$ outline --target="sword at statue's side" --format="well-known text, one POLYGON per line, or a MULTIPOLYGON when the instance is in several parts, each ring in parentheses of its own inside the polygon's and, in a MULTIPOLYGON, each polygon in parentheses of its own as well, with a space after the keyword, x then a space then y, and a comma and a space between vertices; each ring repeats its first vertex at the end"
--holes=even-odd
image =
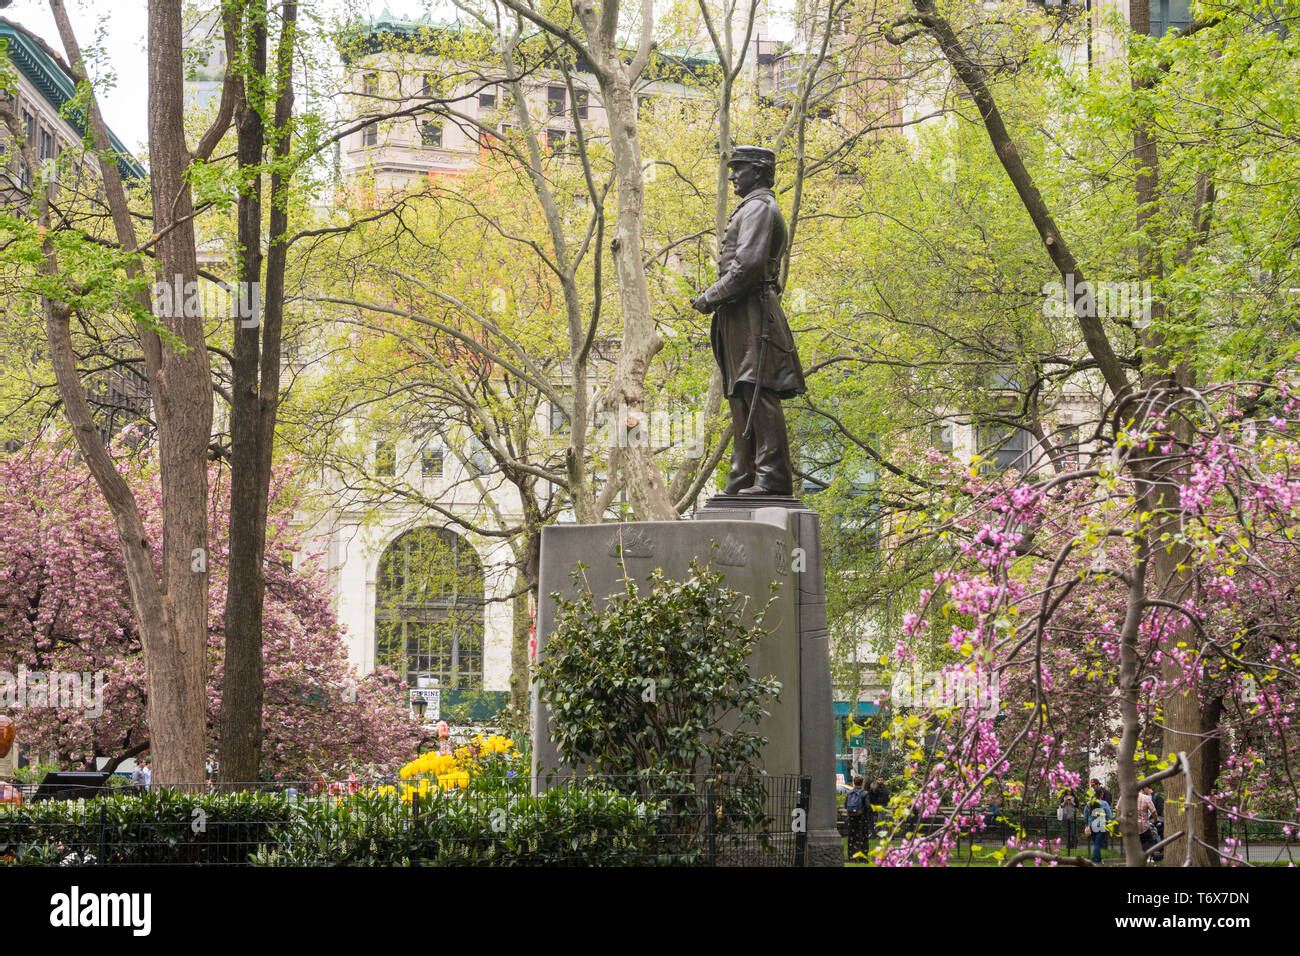
MULTIPOLYGON (((769 327, 772 321, 771 311, 764 302, 763 309, 763 331, 759 338, 758 365, 755 375, 754 391, 742 437, 747 438, 752 437, 752 426, 755 409, 758 402, 759 390, 762 386, 766 354, 769 342, 769 327)), ((781 287, 773 280, 763 280, 760 285, 762 290, 760 294, 764 300, 774 290, 779 297, 781 287)))
POLYGON ((744 431, 741 436, 749 439, 752 435, 753 418, 759 397, 759 391, 762 386, 765 359, 769 338, 766 327, 769 321, 766 310, 764 316, 764 330, 760 338, 758 356, 758 366, 755 376, 754 389, 744 431))

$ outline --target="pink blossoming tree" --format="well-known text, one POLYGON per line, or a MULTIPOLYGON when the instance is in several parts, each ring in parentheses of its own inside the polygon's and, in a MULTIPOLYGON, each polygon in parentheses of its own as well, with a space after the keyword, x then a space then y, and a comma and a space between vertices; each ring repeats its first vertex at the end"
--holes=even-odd
MULTIPOLYGON (((1300 816, 1300 742, 1293 731, 1300 716, 1300 443, 1293 425, 1300 403, 1285 387, 1254 385, 1194 390, 1165 385, 1112 404, 1118 425, 1083 466, 1045 476, 987 475, 972 468, 964 500, 931 528, 951 543, 956 557, 906 620, 894 657, 905 670, 921 654, 949 688, 983 688, 987 696, 941 695, 894 714, 894 734, 906 748, 905 789, 894 808, 895 833, 904 839, 877 852, 883 864, 944 864, 954 856, 960 834, 984 828, 983 808, 1007 790, 1054 805, 1062 787, 1087 788, 1077 769, 1081 748, 1114 755, 1119 779, 1120 836, 1127 863, 1140 864, 1148 854, 1139 841, 1135 794, 1146 784, 1174 777, 1204 812, 1180 817, 1209 821, 1199 832, 1165 834, 1184 851, 1174 862, 1191 860, 1193 847, 1232 863, 1241 859, 1230 839, 1219 848, 1218 822, 1270 821, 1294 836, 1300 816), (1178 752, 1161 752, 1168 701, 1189 698, 1205 717, 1203 733, 1178 752), (1152 551, 1158 547, 1179 556, 1179 587, 1172 589, 1153 574, 1152 551), (909 825, 916 812, 940 821, 928 829, 909 825)), ((1006 860, 1059 859, 1059 846, 1013 839, 1006 860)))
MULTIPOLYGON (((93 767, 95 756, 108 756, 113 764, 148 745, 146 663, 134 618, 112 514, 69 447, 36 443, 0 458, 0 652, 17 684, 18 670, 102 675, 102 691, 73 700, 45 700, 28 690, 24 706, 13 709, 21 743, 67 767, 93 767)), ((347 659, 343 633, 331 609, 326 578, 304 556, 290 524, 292 509, 284 502, 285 474, 280 474, 268 527, 264 653, 266 689, 264 777, 297 778, 340 775, 366 767, 388 772, 413 757, 420 731, 405 706, 403 685, 386 669, 361 678, 347 659)), ((228 543, 228 476, 212 467, 210 576, 207 699, 208 754, 215 755, 221 706, 224 581, 228 543)), ((157 475, 152 460, 133 460, 125 444, 114 450, 137 495, 150 540, 161 540, 157 475)))

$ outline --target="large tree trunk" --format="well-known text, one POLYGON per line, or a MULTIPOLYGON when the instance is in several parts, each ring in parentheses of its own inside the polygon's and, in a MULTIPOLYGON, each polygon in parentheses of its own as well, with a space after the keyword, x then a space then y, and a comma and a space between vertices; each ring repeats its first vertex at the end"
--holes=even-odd
MULTIPOLYGON (((259 452, 260 424, 259 391, 260 313, 255 320, 236 314, 233 319, 230 416, 231 464, 229 559, 224 628, 225 643, 218 769, 223 783, 254 781, 259 771, 262 730, 263 678, 262 627, 264 587, 264 536, 258 534, 259 518, 264 522, 265 502, 259 452)), ((266 5, 264 0, 253 0, 247 7, 242 48, 251 82, 241 83, 243 95, 236 108, 237 160, 241 193, 238 202, 237 302, 255 301, 246 291, 260 286, 262 263, 262 178, 260 173, 265 139, 264 102, 258 80, 266 72, 266 5)))
MULTIPOLYGON (((256 780, 260 769, 264 697, 262 632, 265 589, 265 544, 273 445, 278 407, 288 222, 287 197, 289 178, 282 165, 289 152, 293 102, 292 67, 297 4, 285 2, 273 78, 278 87, 271 138, 271 157, 277 163, 271 177, 270 239, 265 264, 266 277, 258 296, 245 295, 241 285, 240 302, 251 302, 259 315, 235 317, 231 404, 232 466, 229 573, 226 612, 226 639, 220 753, 220 778, 230 783, 256 780)), ((241 196, 239 223, 241 253, 240 282, 256 283, 261 275, 261 175, 250 172, 246 193, 241 196)), ((241 170, 252 171, 260 165, 265 143, 264 103, 243 103, 240 110, 238 160, 241 170)), ((266 5, 260 0, 248 13, 247 47, 253 75, 265 73, 266 5)))
POLYGON ((529 644, 533 625, 530 603, 536 596, 539 578, 540 556, 540 527, 535 527, 525 533, 525 538, 521 552, 518 578, 520 586, 514 601, 514 634, 512 646, 512 666, 510 686, 510 704, 517 714, 527 714, 530 703, 530 677, 531 657, 529 644))
MULTIPOLYGON (((207 458, 213 412, 211 376, 202 320, 172 315, 164 321, 182 345, 164 350, 153 394, 157 410, 159 460, 164 521, 162 559, 163 605, 167 626, 164 639, 147 652, 150 733, 154 748, 154 779, 161 785, 205 781, 208 578, 208 491, 207 458)), ((180 0, 151 0, 149 7, 149 138, 154 226, 159 235, 156 258, 161 277, 170 284, 181 283, 181 289, 196 287, 197 275, 192 199, 187 174, 190 159, 183 122, 182 18, 180 0)))
MULTIPOLYGON (((605 8, 598 13, 590 0, 579 0, 574 6, 597 62, 602 101, 608 115, 610 145, 617 174, 617 220, 611 245, 622 314, 623 343, 606 392, 605 407, 611 414, 626 411, 629 420, 617 423, 619 429, 646 421, 645 381, 652 361, 663 345, 655 328, 643 258, 644 173, 638 138, 637 103, 628 69, 623 63, 616 30, 605 8)), ((637 517, 643 520, 670 520, 678 517, 648 443, 631 443, 618 454, 626 489, 637 517)))
MULTIPOLYGON (((1164 753, 1186 752, 1193 786, 1198 786, 1205 776, 1207 751, 1203 746, 1205 729, 1197 684, 1189 684, 1173 653, 1179 643, 1194 644, 1193 626, 1182 616, 1166 642, 1161 675, 1174 690, 1162 701, 1164 726, 1163 747, 1164 753)), ((1139 113, 1133 127, 1138 274, 1139 280, 1158 282, 1164 273, 1159 213, 1160 190, 1158 145, 1149 121, 1139 113)), ((1185 841, 1195 836, 1217 847, 1217 835, 1205 840, 1207 808, 1194 794, 1186 794, 1188 775, 1180 774, 1166 782, 1166 832, 1190 834, 1166 847, 1166 859, 1188 860, 1185 841)), ((1190 584, 1188 571, 1190 548, 1176 543, 1172 548, 1153 547, 1155 593, 1164 600, 1179 602, 1190 584)), ((1142 382, 1149 388, 1166 376, 1165 367, 1173 362, 1160 329, 1165 310, 1159 299, 1151 304, 1153 325, 1142 342, 1150 357, 1142 382)), ((1149 506, 1154 514, 1175 514, 1179 507, 1176 489, 1166 469, 1154 460, 1150 468, 1153 480, 1149 506)), ((1129 25, 1135 34, 1149 35, 1149 0, 1130 0, 1129 25)), ((1218 855, 1199 843, 1192 848, 1192 865, 1218 865, 1218 855)), ((1163 531, 1177 536, 1179 520, 1172 518, 1150 533, 1154 543, 1163 531)), ((1134 72, 1131 83, 1136 94, 1149 87, 1153 81, 1134 72)))
POLYGON ((1138 708, 1139 682, 1138 635, 1144 611, 1147 573, 1147 549, 1143 545, 1131 570, 1124 622, 1121 631, 1119 689, 1122 726, 1117 762, 1122 843, 1127 866, 1142 866, 1146 861, 1141 848, 1137 817, 1137 768, 1135 758, 1140 728, 1138 708))
MULTIPOLYGON (((47 340, 60 394, 78 445, 115 518, 144 654, 155 781, 163 786, 203 782, 206 756, 207 582, 207 457, 212 415, 212 391, 202 320, 175 313, 176 296, 184 298, 197 278, 191 198, 187 176, 191 157, 183 132, 181 4, 151 0, 148 39, 150 168, 158 277, 172 293, 153 309, 159 325, 175 335, 181 344, 163 347, 158 333, 145 322, 138 325, 155 413, 162 499, 163 536, 161 580, 133 492, 117 470, 95 428, 78 371, 69 328, 70 310, 63 302, 45 301, 47 340)), ((125 193, 114 163, 102 162, 101 175, 119 244, 128 252, 138 248, 125 193)), ((62 0, 49 1, 73 73, 80 83, 87 81, 83 58, 62 0)), ((87 102, 88 129, 101 156, 110 152, 109 136, 92 93, 87 102)), ((202 147, 211 148, 228 119, 224 93, 222 108, 202 147)), ((44 271, 54 276, 59 269, 52 242, 46 241, 44 271)), ((146 312, 151 306, 143 291, 136 300, 146 312)))
MULTIPOLYGON (((651 309, 642 245, 644 174, 638 140, 637 101, 632 87, 653 52, 653 0, 642 0, 640 41, 636 54, 626 63, 619 30, 620 2, 605 0, 598 9, 593 0, 577 0, 571 5, 583 37, 521 0, 500 0, 501 4, 569 46, 589 63, 599 82, 602 103, 608 115, 608 135, 617 178, 617 224, 610 244, 622 314, 622 346, 603 398, 604 410, 625 419, 616 423, 616 429, 632 430, 646 421, 645 381, 652 361, 662 346, 651 309)), ((670 520, 678 517, 648 442, 637 442, 611 450, 606 485, 587 514, 597 521, 603 514, 618 469, 636 516, 644 520, 670 520)), ((570 446, 567 467, 576 509, 581 518, 589 493, 577 454, 581 441, 570 446)), ((538 190, 545 206, 545 190, 538 190)))

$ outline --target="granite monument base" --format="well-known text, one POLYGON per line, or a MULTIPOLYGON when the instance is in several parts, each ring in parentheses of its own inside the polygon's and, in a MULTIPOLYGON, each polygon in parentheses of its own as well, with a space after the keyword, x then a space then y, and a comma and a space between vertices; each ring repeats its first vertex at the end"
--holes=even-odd
MULTIPOLYGON (((715 496, 689 521, 547 526, 542 533, 535 657, 540 661, 556 622, 556 605, 549 595, 558 592, 571 600, 579 591, 570 574, 581 562, 586 585, 602 600, 626 590, 625 575, 642 584, 654 568, 661 568, 669 578, 685 578, 693 558, 725 574, 725 585, 750 596, 752 608, 764 606, 776 582, 776 596, 765 625, 769 632, 750 658, 751 673, 775 676, 782 684, 782 692, 757 730, 770 741, 761 754, 761 768, 770 774, 802 774, 811 777, 808 828, 808 864, 842 866, 842 844, 835 827, 834 748, 828 638, 818 516, 792 497, 715 496)), ((533 685, 531 713, 534 781, 549 773, 572 772, 561 761, 549 734, 549 716, 533 685)))

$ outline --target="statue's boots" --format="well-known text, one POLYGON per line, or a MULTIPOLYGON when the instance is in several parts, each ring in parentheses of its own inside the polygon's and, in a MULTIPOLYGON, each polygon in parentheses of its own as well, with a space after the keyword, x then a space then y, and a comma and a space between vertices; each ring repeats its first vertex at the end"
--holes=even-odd
POLYGON ((745 396, 752 390, 751 386, 742 384, 737 387, 737 394, 729 398, 729 403, 733 424, 732 466, 723 493, 727 495, 735 495, 754 484, 755 466, 754 444, 751 437, 747 437, 742 434, 748 420, 749 404, 745 396))
MULTIPOLYGON (((744 386, 745 398, 753 401, 752 434, 749 443, 752 447, 754 481, 748 486, 735 493, 746 496, 792 496, 793 489, 787 428, 781 401, 774 391, 759 388, 755 397, 753 386, 744 386)), ((747 417, 751 409, 746 408, 747 417)))

